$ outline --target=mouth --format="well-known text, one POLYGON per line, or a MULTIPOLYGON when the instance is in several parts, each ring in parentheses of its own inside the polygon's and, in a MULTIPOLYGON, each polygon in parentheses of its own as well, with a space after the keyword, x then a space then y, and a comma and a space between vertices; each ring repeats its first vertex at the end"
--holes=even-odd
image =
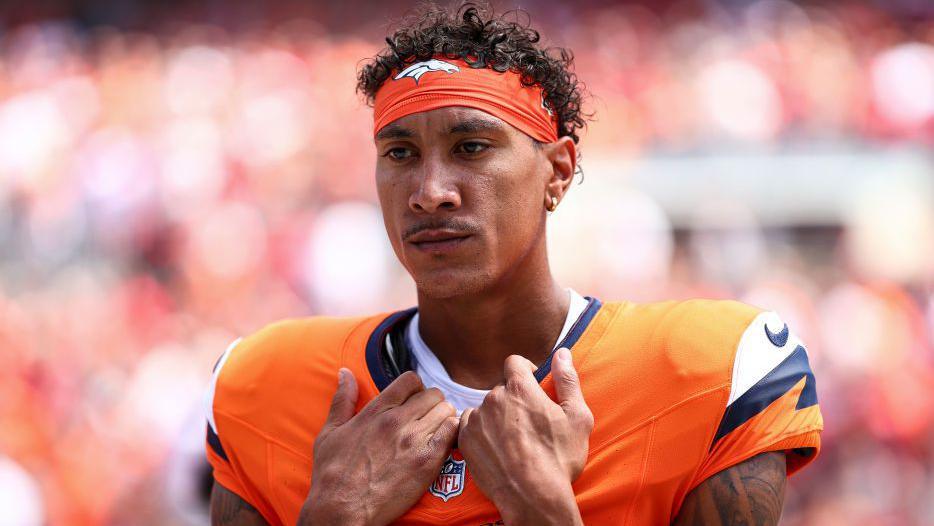
POLYGON ((454 231, 442 229, 430 229, 428 230, 423 230, 407 238, 406 242, 417 250, 421 252, 433 254, 442 254, 450 252, 456 249, 472 236, 470 234, 459 231, 454 231))

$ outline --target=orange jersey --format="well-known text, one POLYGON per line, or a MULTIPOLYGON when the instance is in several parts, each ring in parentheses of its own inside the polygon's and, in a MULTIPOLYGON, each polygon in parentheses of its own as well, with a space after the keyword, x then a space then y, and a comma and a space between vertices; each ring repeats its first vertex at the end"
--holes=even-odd
MULTIPOLYGON (((805 349, 776 315, 738 302, 703 300, 638 304, 625 302, 603 304, 593 299, 561 344, 570 348, 585 398, 596 419, 586 466, 573 488, 585 524, 668 524, 675 518, 686 495, 707 477, 764 451, 786 450, 789 475, 814 459, 820 447, 821 416, 805 349)), ((341 366, 354 372, 360 391, 358 411, 407 366, 387 357, 387 336, 413 316, 414 309, 399 312, 357 319, 311 318, 278 322, 231 346, 218 363, 209 393, 207 453, 216 481, 254 506, 271 525, 294 524, 311 485, 313 443, 326 418, 341 366)), ((475 526, 499 522, 499 512, 471 481, 470 468, 455 451, 425 495, 395 524, 417 525, 445 523, 475 526)), ((550 357, 535 374, 546 393, 554 399, 550 357)))

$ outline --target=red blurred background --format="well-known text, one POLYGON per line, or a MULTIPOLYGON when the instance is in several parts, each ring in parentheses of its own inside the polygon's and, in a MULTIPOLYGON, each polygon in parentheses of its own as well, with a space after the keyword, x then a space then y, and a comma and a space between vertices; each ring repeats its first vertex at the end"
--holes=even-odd
MULTIPOLYGON (((356 66, 379 49, 390 23, 412 5, 407 3, 114 1, 13 2, 4 7, 0 41, 0 525, 206 524, 202 394, 214 361, 230 341, 281 317, 317 314, 358 314, 415 304, 414 288, 386 243, 372 181, 371 113, 354 91, 356 66)), ((934 525, 934 13, 930 2, 722 1, 628 3, 543 1, 524 6, 548 44, 572 47, 596 117, 582 137, 584 180, 550 219, 552 262, 563 283, 597 297, 645 300, 698 296, 736 298, 781 312, 808 344, 826 424, 822 458, 790 483, 783 524, 934 525)))

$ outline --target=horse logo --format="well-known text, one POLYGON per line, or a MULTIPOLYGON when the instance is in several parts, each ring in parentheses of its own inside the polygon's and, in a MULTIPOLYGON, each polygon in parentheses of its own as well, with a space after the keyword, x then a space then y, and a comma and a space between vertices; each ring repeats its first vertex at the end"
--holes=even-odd
POLYGON ((394 77, 394 80, 399 80, 406 77, 410 77, 414 79, 417 85, 421 76, 428 72, 437 71, 444 71, 451 74, 460 70, 457 66, 437 59, 431 59, 431 60, 415 63, 402 70, 398 75, 394 77))

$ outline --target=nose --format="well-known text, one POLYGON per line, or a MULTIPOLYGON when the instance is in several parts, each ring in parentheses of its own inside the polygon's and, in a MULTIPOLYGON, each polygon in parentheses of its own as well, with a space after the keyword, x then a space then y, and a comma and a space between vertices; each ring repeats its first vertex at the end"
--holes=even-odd
POLYGON ((457 210, 461 205, 461 196, 453 178, 440 161, 426 159, 417 177, 418 186, 409 199, 409 205, 411 210, 417 213, 424 213, 433 214, 440 210, 451 211, 457 210))

